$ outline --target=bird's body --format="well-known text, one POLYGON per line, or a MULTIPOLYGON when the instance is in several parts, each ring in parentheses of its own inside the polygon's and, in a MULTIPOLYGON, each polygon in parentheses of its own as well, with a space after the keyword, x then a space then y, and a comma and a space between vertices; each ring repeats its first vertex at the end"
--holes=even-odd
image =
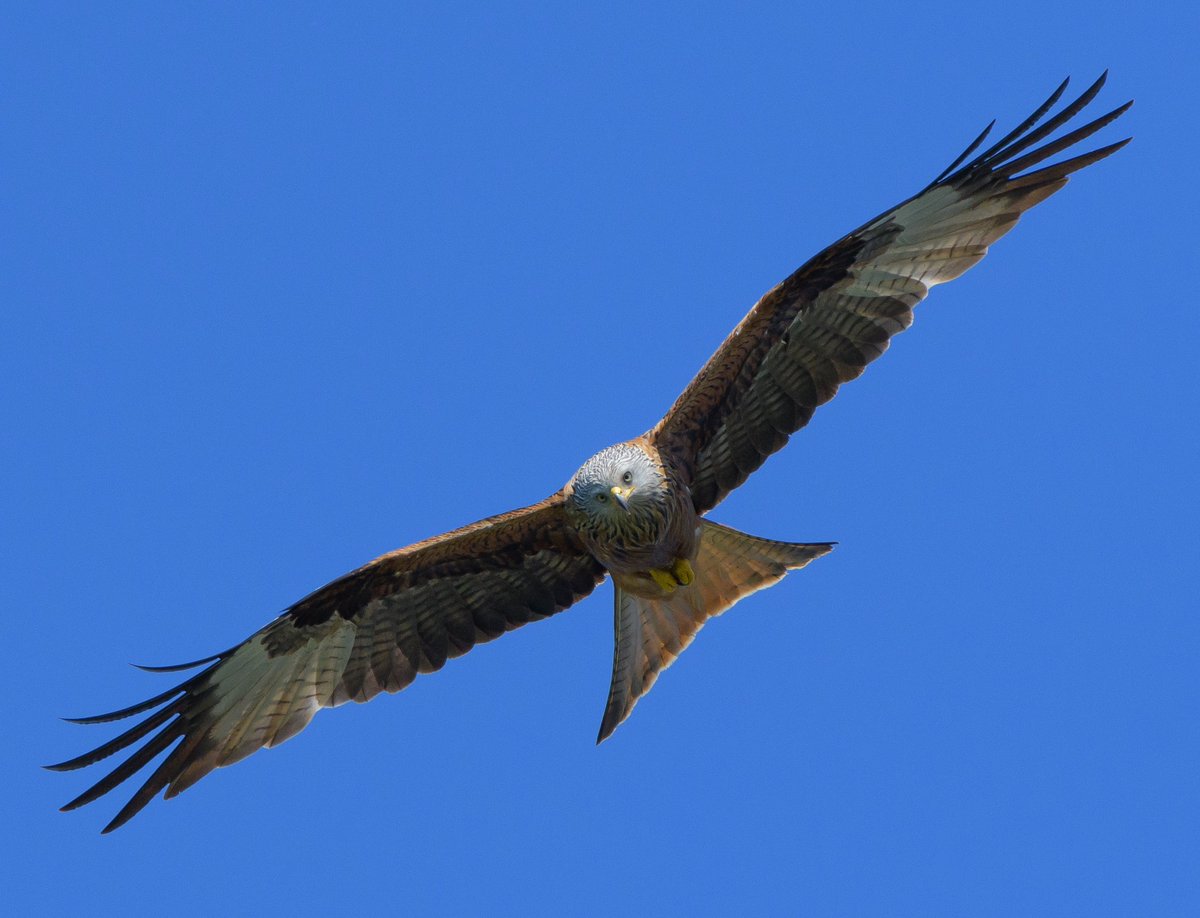
POLYGON ((171 750, 104 831, 121 826, 160 792, 174 796, 213 770, 289 738, 307 725, 317 710, 397 691, 482 642, 573 605, 611 574, 615 593, 613 673, 599 738, 608 737, 708 619, 829 551, 832 543, 787 543, 752 537, 712 522, 706 515, 802 427, 841 384, 856 377, 912 322, 913 309, 933 285, 953 279, 979 261, 1021 214, 1066 185, 1068 175, 1113 153, 1125 140, 1029 172, 1037 164, 1086 138, 1127 110, 1128 103, 1054 140, 1046 139, 1091 102, 1103 83, 1103 76, 1079 98, 1039 125, 1065 89, 1065 82, 1028 120, 968 163, 987 130, 927 188, 836 241, 763 296, 695 377, 659 423, 644 435, 603 450, 584 463, 565 486, 544 500, 389 553, 313 592, 238 645, 213 657, 161 671, 204 667, 184 682, 141 704, 78 722, 97 724, 143 713, 147 717, 110 742, 53 769, 74 770, 141 742, 127 760, 65 807, 71 810, 103 795, 167 750, 171 750))
POLYGON ((667 588, 650 571, 672 571, 683 562, 694 562, 700 543, 700 522, 685 478, 669 458, 665 459, 647 437, 642 437, 607 448, 589 459, 564 488, 566 517, 593 556, 604 566, 616 583, 631 592, 651 598, 660 597, 667 588))

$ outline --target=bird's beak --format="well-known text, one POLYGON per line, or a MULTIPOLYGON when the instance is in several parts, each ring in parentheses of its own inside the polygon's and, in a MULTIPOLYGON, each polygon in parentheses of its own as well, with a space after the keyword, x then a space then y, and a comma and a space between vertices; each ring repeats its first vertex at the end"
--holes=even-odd
POLYGON ((623 510, 628 510, 628 500, 634 489, 632 487, 622 488, 615 486, 610 489, 616 501, 623 510))

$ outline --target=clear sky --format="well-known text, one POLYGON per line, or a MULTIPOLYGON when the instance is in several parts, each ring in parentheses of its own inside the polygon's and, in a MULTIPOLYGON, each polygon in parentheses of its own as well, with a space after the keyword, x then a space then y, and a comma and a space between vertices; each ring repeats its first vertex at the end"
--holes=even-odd
POLYGON ((10 5, 0 30, 0 351, 7 696, 3 709, 4 900, 11 914, 921 914, 1197 914, 1198 884, 1197 382, 1197 18, 1180 4, 780 4, 775 7, 480 5, 10 5), (933 292, 910 331, 714 514, 716 519, 765 537, 840 541, 839 550, 711 623, 609 743, 593 746, 611 671, 611 590, 475 651, 399 695, 323 713, 297 739, 216 774, 103 839, 126 788, 70 816, 54 811, 102 773, 49 774, 37 766, 76 755, 117 732, 57 721, 131 704, 171 684, 126 665, 190 660, 235 644, 301 595, 384 551, 546 496, 595 450, 649 428, 760 294, 836 237, 925 185, 994 116, 1011 127, 1069 73, 1080 89, 1107 66, 1113 71, 1096 113, 1136 97, 1134 111, 1095 140, 1137 139, 1031 214, 970 274, 933 292))

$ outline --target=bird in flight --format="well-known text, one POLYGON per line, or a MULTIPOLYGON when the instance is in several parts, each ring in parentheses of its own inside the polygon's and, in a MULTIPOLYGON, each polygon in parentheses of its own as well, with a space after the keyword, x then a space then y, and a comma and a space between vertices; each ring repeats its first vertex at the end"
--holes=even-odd
POLYGON ((236 647, 193 663, 144 669, 168 673, 204 667, 169 690, 125 709, 73 721, 93 725, 146 714, 135 726, 94 750, 49 768, 61 771, 82 768, 142 742, 125 761, 62 809, 72 810, 101 797, 173 747, 103 831, 118 829, 161 791, 172 798, 215 769, 287 740, 304 728, 319 709, 397 691, 482 642, 567 609, 611 576, 615 595, 615 648, 610 688, 597 742, 606 740, 708 619, 830 551, 834 543, 787 543, 750 536, 706 519, 706 515, 802 427, 842 384, 856 377, 913 321, 913 309, 933 285, 954 279, 982 259, 991 244, 1015 226, 1021 214, 1064 187, 1069 175, 1114 153, 1127 139, 1033 169, 1088 137, 1127 111, 1129 102, 1053 140, 1047 139, 1091 103, 1106 79, 1104 74, 1082 95, 1043 122, 1065 91, 1066 81, 1021 125, 971 159, 991 130, 991 124, 928 187, 833 243, 764 295, 717 350, 654 428, 589 458, 563 487, 542 501, 388 553, 306 596, 236 647))

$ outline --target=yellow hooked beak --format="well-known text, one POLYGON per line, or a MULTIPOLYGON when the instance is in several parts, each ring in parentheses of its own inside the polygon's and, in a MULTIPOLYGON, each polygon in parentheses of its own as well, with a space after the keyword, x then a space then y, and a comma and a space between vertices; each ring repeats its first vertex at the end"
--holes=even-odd
POLYGON ((628 510, 628 500, 634 489, 631 487, 622 488, 618 486, 613 486, 610 491, 618 504, 623 510, 628 510))

